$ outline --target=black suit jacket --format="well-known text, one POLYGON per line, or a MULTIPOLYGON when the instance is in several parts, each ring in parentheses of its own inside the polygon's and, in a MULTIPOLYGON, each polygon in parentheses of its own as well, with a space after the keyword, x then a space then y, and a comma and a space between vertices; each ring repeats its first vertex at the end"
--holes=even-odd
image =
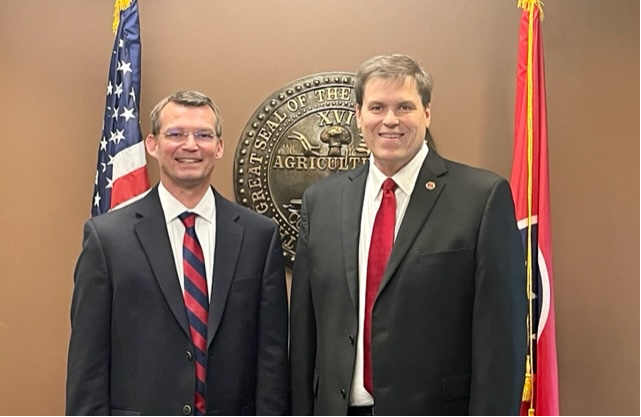
MULTIPOLYGON (((68 362, 66 414, 99 415, 181 415, 193 407, 195 380, 193 352, 185 306, 156 186, 146 197, 126 207, 91 219, 85 223, 83 249, 75 269, 75 283, 71 311, 72 330, 68 362)), ((269 415, 286 414, 289 410, 287 359, 287 304, 283 258, 278 231, 274 222, 225 199, 215 192, 216 210, 216 246, 208 326, 206 396, 208 414, 237 415, 269 415)))
MULTIPOLYGON (((417 182, 395 241, 372 313, 372 350, 375 411, 379 415, 518 414, 523 383, 526 346, 526 298, 523 248, 515 219, 509 183, 493 173, 445 160, 431 149, 418 175, 417 182), (431 190, 425 185, 431 181, 436 185, 431 190)), ((307 189, 303 199, 300 233, 293 275, 290 320, 291 334, 290 361, 293 414, 346 415, 355 361, 358 326, 358 250, 361 215, 368 164, 349 172, 333 175, 307 189)))

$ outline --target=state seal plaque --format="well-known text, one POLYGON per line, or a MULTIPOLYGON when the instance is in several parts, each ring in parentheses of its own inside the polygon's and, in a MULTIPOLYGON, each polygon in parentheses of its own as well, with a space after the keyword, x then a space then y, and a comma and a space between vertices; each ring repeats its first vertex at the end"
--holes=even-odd
POLYGON ((293 266, 299 227, 302 196, 306 188, 313 183, 333 173, 354 168, 364 163, 368 159, 369 151, 358 131, 355 118, 355 101, 353 91, 354 73, 331 72, 311 75, 298 79, 274 93, 262 103, 245 126, 237 146, 234 162, 234 189, 237 202, 276 221, 279 227, 283 251, 289 267, 293 266))

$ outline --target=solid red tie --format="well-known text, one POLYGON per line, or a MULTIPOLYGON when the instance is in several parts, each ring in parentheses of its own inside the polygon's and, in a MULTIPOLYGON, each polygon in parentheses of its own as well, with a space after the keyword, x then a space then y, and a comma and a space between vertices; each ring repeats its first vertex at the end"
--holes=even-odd
POLYGON ((398 185, 389 177, 382 185, 382 200, 375 219, 371 239, 368 258, 364 327, 364 371, 363 375, 365 388, 373 396, 373 381, 371 347, 371 322, 373 306, 392 248, 394 240, 396 207, 395 189, 398 185))
POLYGON ((205 397, 206 353, 208 312, 209 304, 203 252, 195 231, 195 213, 185 212, 179 216, 185 227, 185 233, 183 243, 184 299, 194 348, 195 370, 196 379, 194 415, 206 415, 205 397))

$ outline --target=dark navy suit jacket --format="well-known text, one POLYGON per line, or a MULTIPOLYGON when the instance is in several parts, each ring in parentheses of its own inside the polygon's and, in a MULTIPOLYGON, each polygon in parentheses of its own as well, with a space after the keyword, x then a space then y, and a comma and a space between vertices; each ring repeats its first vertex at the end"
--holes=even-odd
MULTIPOLYGON (((422 167, 393 247, 373 309, 372 318, 372 352, 375 413, 381 415, 499 415, 518 414, 525 369, 526 341, 526 300, 523 246, 516 224, 510 188, 506 180, 492 173, 446 160, 431 149, 422 167)), ((308 188, 303 197, 300 232, 292 280, 290 359, 293 414, 343 415, 347 413, 355 360, 358 325, 358 251, 362 206, 369 164, 354 170, 332 175, 308 188)))
MULTIPOLYGON (((76 266, 74 278, 75 282, 71 311, 72 330, 68 361, 66 414, 139 415, 181 415, 193 407, 195 375, 188 321, 161 204, 156 187, 141 200, 121 209, 91 219, 85 223, 83 249, 76 266)), ((287 358, 287 319, 288 311, 283 258, 278 230, 274 222, 227 200, 214 191, 217 210, 213 281, 208 322, 206 396, 208 414, 235 415, 276 415, 289 413, 287 358)))

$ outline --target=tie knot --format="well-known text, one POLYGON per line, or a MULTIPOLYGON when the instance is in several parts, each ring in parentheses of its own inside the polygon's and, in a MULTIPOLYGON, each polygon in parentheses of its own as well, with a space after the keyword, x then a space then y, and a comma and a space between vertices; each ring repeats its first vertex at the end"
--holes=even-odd
POLYGON ((180 213, 179 217, 186 229, 187 228, 193 228, 195 224, 195 222, 196 214, 192 212, 185 212, 181 214, 180 213))
POLYGON ((382 186, 383 191, 395 191, 397 185, 393 179, 391 178, 387 178, 384 182, 382 186))

